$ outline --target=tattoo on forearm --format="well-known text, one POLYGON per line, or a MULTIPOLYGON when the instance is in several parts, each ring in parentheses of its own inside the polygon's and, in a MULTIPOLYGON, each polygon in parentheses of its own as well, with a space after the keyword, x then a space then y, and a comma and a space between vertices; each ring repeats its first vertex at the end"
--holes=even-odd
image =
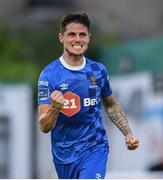
POLYGON ((125 136, 129 133, 131 133, 131 131, 129 127, 127 119, 125 115, 118 104, 117 104, 113 105, 113 106, 106 109, 108 115, 110 119, 121 131, 125 136))

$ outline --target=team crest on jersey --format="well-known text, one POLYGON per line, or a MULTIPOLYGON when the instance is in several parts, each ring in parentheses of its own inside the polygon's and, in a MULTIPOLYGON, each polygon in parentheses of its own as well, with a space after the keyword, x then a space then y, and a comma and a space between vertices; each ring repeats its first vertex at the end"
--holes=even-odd
POLYGON ((68 89, 69 85, 67 83, 63 83, 58 86, 60 86, 60 90, 64 90, 68 89))
POLYGON ((92 88, 97 88, 98 87, 97 82, 97 80, 95 76, 91 76, 89 80, 90 80, 91 84, 89 87, 92 88))
POLYGON ((73 93, 69 91, 70 92, 68 92, 64 94, 65 102, 63 107, 61 111, 62 113, 69 117, 73 116, 74 115, 80 111, 81 107, 80 101, 80 97, 74 93, 73 93))

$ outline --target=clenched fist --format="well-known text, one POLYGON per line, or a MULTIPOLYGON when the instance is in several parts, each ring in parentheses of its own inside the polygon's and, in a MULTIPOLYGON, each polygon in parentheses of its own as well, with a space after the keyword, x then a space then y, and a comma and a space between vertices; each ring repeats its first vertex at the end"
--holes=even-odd
POLYGON ((53 107, 59 109, 57 110, 61 110, 64 104, 65 100, 64 96, 63 95, 60 91, 54 90, 56 91, 52 92, 51 97, 50 95, 52 105, 53 107))
POLYGON ((130 132, 125 138, 126 145, 129 151, 130 150, 134 150, 139 146, 139 142, 138 139, 136 139, 130 132))

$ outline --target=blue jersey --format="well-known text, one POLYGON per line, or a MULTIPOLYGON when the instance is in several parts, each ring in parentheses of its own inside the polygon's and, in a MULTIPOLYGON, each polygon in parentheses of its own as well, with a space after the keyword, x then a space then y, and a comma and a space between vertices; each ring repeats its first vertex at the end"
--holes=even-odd
POLYGON ((108 146, 108 141, 105 129, 104 129, 102 121, 101 102, 101 96, 110 96, 112 93, 109 83, 108 78, 108 73, 104 65, 95 62, 84 57, 84 62, 81 66, 77 67, 71 67, 67 64, 65 62, 62 57, 47 65, 40 75, 38 85, 38 104, 51 104, 50 95, 55 89, 63 93, 65 98, 65 103, 63 108, 60 112, 58 116, 56 124, 51 133, 52 152, 54 161, 57 163, 63 164, 70 163, 75 161, 82 156, 83 156, 86 151, 91 148, 95 148, 99 146, 108 146))

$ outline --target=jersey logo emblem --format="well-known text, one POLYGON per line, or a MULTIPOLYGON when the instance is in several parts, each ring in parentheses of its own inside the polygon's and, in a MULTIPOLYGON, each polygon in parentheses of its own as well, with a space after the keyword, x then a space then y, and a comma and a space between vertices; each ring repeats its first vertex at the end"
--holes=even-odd
POLYGON ((90 78, 91 86, 90 84, 89 88, 98 88, 97 81, 96 77, 95 76, 91 76, 90 78))
POLYGON ((68 85, 69 86, 67 83, 64 83, 60 84, 60 90, 64 90, 68 89, 68 85))
POLYGON ((77 95, 69 91, 70 92, 68 92, 64 94, 65 102, 63 107, 61 111, 62 113, 69 117, 73 116, 74 115, 79 112, 81 108, 80 101, 80 97, 77 95))
POLYGON ((100 173, 96 173, 96 179, 101 179, 102 177, 100 173))
POLYGON ((90 83, 91 81, 92 85, 96 85, 97 83, 96 77, 95 76, 91 76, 90 79, 90 83))

